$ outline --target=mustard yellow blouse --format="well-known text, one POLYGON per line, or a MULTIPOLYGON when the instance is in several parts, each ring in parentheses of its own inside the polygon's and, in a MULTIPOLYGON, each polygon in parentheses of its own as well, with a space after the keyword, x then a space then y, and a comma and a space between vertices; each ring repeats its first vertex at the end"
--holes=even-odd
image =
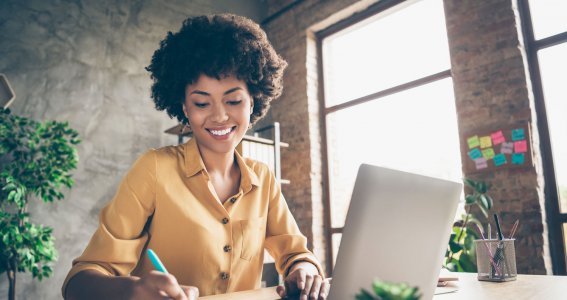
POLYGON ((281 193, 279 185, 265 164, 234 154, 241 172, 240 191, 223 204, 217 198, 201 157, 196 143, 193 139, 182 145, 166 147, 150 151, 141 156, 123 179, 115 196, 101 211, 99 226, 82 255, 75 259, 62 287, 63 296, 70 279, 80 271, 87 269, 97 270, 110 276, 142 275, 154 269, 146 254, 147 247, 154 250, 170 273, 174 275, 180 284, 199 287, 200 295, 210 295, 259 288, 263 265, 264 247, 274 257, 278 272, 285 275, 294 262, 305 261, 313 263, 322 275, 320 266, 315 257, 306 247, 306 239, 301 233, 281 193))

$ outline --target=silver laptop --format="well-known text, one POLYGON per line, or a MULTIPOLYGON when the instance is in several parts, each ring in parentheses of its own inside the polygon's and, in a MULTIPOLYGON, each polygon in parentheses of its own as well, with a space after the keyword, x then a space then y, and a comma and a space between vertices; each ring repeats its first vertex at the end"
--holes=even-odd
POLYGON ((329 295, 330 300, 355 299, 355 295, 363 288, 372 293, 372 283, 375 278, 395 283, 404 282, 412 286, 417 286, 422 295, 422 299, 432 299, 448 242, 452 223, 454 219, 462 189, 462 184, 455 182, 379 167, 362 164, 359 170, 346 220, 329 295))

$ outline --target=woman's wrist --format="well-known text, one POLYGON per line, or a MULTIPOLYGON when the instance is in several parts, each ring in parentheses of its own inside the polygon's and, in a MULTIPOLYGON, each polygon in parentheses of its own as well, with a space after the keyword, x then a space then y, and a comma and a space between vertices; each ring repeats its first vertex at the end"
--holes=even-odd
POLYGON ((316 275, 320 275, 319 272, 318 268, 312 263, 307 261, 299 261, 292 264, 292 265, 289 270, 288 274, 292 273, 293 272, 298 269, 303 269, 307 274, 316 275))

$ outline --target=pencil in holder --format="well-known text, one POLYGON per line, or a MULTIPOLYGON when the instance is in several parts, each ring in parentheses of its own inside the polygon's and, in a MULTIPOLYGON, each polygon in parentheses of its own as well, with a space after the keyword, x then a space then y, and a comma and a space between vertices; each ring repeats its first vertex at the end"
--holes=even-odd
POLYGON ((478 275, 478 280, 499 282, 516 280, 517 276, 515 250, 514 239, 505 239, 503 240, 475 240, 478 275))

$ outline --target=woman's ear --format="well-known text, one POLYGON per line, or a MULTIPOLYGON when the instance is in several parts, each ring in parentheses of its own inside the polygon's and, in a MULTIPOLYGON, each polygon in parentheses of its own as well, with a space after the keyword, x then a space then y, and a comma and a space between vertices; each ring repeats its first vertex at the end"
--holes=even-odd
POLYGON ((182 109, 186 118, 188 118, 188 114, 185 104, 182 104, 182 109))

